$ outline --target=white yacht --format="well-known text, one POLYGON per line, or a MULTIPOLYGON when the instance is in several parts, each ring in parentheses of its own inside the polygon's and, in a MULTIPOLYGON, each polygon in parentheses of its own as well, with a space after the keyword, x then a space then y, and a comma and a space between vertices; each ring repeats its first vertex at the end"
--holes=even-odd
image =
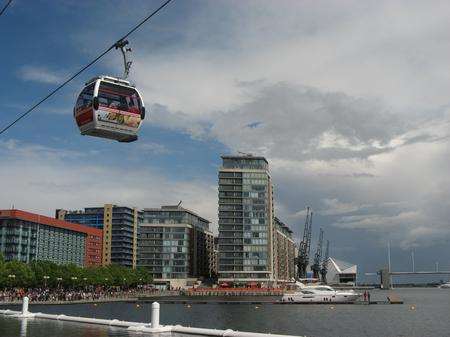
POLYGON ((445 283, 444 283, 439 286, 439 288, 450 288, 450 281, 445 283))
POLYGON ((296 282, 297 289, 293 292, 288 292, 284 294, 281 300, 283 302, 306 303, 351 303, 358 299, 362 295, 355 292, 353 289, 344 291, 336 290, 331 287, 327 285, 322 285, 318 284, 314 285, 306 285, 300 282, 296 282))

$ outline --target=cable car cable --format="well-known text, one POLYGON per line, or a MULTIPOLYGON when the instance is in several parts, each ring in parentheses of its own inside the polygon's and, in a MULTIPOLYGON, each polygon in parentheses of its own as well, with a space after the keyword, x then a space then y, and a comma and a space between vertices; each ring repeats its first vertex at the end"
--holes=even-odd
POLYGON ((12 0, 8 0, 4 7, 2 8, 0 12, 0 16, 4 13, 10 4, 11 4, 12 0))
POLYGON ((133 33, 138 29, 151 18, 170 3, 174 0, 166 0, 163 4, 146 17, 135 26, 127 33, 93 60, 86 65, 64 82, 61 84, 38 102, 26 111, 19 116, 13 121, 6 126, 0 131, 0 135, 1 135, 27 115, 66 85, 95 63, 101 58, 118 45, 125 39, 133 33))

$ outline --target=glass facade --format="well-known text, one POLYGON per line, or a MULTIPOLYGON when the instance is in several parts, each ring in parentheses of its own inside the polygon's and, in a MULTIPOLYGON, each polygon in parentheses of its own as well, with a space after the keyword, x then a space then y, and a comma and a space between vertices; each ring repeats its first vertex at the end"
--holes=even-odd
POLYGON ((82 266, 84 265, 85 253, 85 242, 86 234, 84 233, 75 232, 65 229, 42 225, 39 225, 38 238, 37 260, 51 261, 58 264, 73 263, 82 266))
POLYGON ((271 182, 266 159, 261 157, 245 157, 239 156, 235 157, 223 156, 223 165, 219 172, 219 280, 268 280, 272 278, 271 261, 271 249, 270 245, 272 226, 272 193, 271 182))
POLYGON ((211 272, 210 268, 213 252, 213 237, 209 229, 209 221, 188 210, 178 206, 163 206, 159 208, 143 209, 143 222, 139 229, 138 252, 138 265, 149 269, 155 280, 179 280, 210 276, 211 272))
POLYGON ((85 225, 91 227, 99 229, 103 229, 103 209, 93 208, 95 209, 86 209, 86 212, 70 212, 65 215, 64 219, 67 221, 85 225))
POLYGON ((36 250, 37 240, 38 224, 30 223, 29 222, 17 219, 0 219, 0 251, 4 256, 5 260, 9 261, 13 260, 17 260, 28 263, 32 261, 36 260, 36 250))
POLYGON ((0 210, 0 251, 8 261, 13 260, 17 260, 28 263, 35 260, 51 261, 58 264, 67 264, 71 263, 81 266, 98 264, 101 254, 101 231, 100 231, 66 222, 61 220, 19 210, 0 210))
POLYGON ((135 210, 134 208, 112 205, 106 205, 103 207, 94 207, 86 208, 82 211, 56 211, 67 221, 82 224, 91 227, 104 230, 104 239, 103 246, 104 252, 103 264, 117 264, 129 267, 135 267, 136 263, 137 247, 137 228, 142 221, 142 213, 135 210), (135 217, 135 212, 137 212, 137 217, 135 217), (105 242, 106 238, 109 241, 105 242))
POLYGON ((140 227, 139 238, 139 252, 138 265, 147 267, 155 279, 185 279, 192 275, 191 260, 191 252, 190 248, 191 242, 191 230, 190 226, 175 226, 171 227, 153 226, 147 226, 145 225, 140 227))

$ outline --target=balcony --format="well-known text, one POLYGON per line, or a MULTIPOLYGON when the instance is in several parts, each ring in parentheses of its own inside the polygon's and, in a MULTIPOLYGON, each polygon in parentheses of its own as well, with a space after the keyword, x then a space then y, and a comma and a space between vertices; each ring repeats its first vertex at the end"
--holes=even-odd
POLYGON ((242 186, 234 185, 219 185, 219 192, 223 191, 224 192, 242 192, 242 186))
POLYGON ((233 232, 238 231, 243 231, 243 226, 237 226, 220 224, 219 231, 220 232, 225 232, 229 231, 233 232))

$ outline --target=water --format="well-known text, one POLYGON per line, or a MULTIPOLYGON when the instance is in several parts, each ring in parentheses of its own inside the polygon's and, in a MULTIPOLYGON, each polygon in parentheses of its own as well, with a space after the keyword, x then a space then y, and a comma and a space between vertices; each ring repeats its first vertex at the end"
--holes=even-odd
MULTIPOLYGON (((427 336, 446 337, 450 336, 450 289, 423 288, 419 289, 398 289, 394 291, 406 302, 402 305, 262 305, 238 305, 194 304, 190 307, 182 304, 161 304, 161 324, 180 324, 186 326, 249 331, 309 336, 314 337, 392 337, 396 336, 421 337, 427 336)), ((36 337, 59 336, 75 337, 100 336, 140 336, 122 329, 74 323, 39 320, 20 320, 0 316, 0 336, 11 337, 19 336, 36 337)), ((33 312, 58 313, 72 315, 101 318, 115 318, 123 320, 150 322, 150 303, 130 303, 121 303, 74 305, 55 305, 50 306, 34 305, 29 308, 33 312)), ((372 300, 384 300, 388 292, 372 291, 372 300)), ((19 310, 17 306, 10 309, 19 310)))

